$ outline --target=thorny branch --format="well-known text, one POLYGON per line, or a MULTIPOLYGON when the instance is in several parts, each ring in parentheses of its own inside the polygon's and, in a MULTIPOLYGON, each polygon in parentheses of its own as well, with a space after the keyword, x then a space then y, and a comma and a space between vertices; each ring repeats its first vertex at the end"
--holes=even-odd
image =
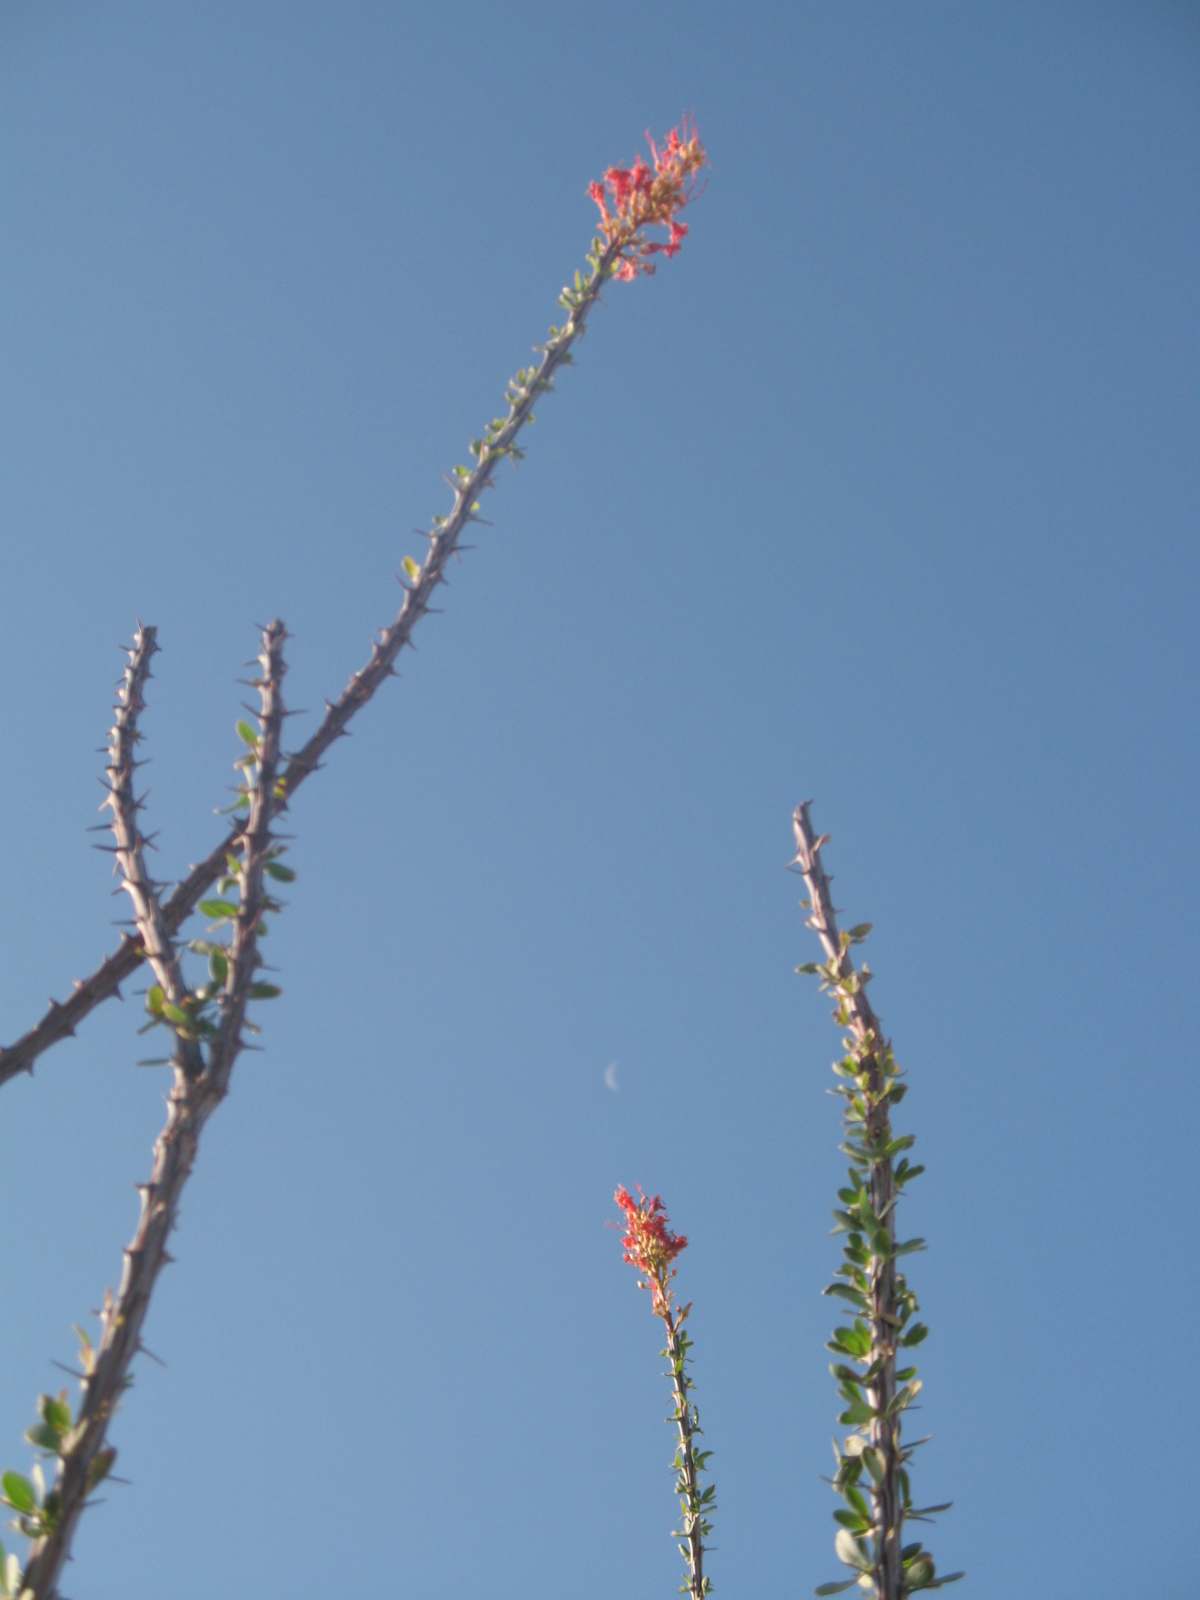
MULTIPOLYGON (((130 1368, 141 1346, 141 1333, 160 1271, 172 1260, 167 1246, 206 1123, 227 1092, 231 1072, 241 1047, 247 995, 258 960, 257 931, 264 907, 263 872, 271 853, 270 819, 279 806, 277 787, 286 629, 276 621, 263 632, 260 722, 256 769, 249 791, 250 816, 238 833, 242 852, 238 876, 241 892, 220 1016, 206 1058, 196 1038, 177 1060, 165 1124, 157 1140, 150 1180, 139 1186, 141 1212, 135 1234, 125 1250, 121 1283, 115 1298, 108 1293, 100 1315, 104 1334, 95 1350, 84 1343, 83 1395, 75 1425, 63 1442, 57 1479, 46 1499, 48 1529, 33 1543, 20 1587, 40 1600, 54 1600, 61 1572, 94 1483, 107 1472, 115 1452, 105 1446, 109 1424, 130 1381, 130 1368)), ((153 888, 143 876, 132 885, 127 873, 140 871, 142 845, 127 804, 130 778, 128 757, 136 736, 136 714, 154 641, 153 630, 140 629, 126 675, 113 743, 114 830, 126 839, 118 854, 142 926, 160 932, 163 926, 153 888)), ((164 975, 179 971, 168 943, 156 946, 164 975)))
MULTIPOLYGON (((898 1600, 904 1591, 901 1557, 904 1509, 900 1476, 903 1465, 899 1413, 891 1410, 896 1394, 896 1345, 900 1323, 894 1256, 896 1191, 891 1158, 872 1160, 870 1170, 870 1208, 885 1234, 884 1249, 873 1251, 869 1290, 870 1382, 865 1386, 874 1415, 870 1425, 871 1443, 882 1459, 884 1473, 875 1485, 877 1542, 874 1578, 880 1600, 898 1600)), ((864 1144, 872 1150, 885 1151, 891 1140, 889 1105, 881 1056, 890 1049, 866 993, 866 974, 857 974, 850 954, 851 938, 839 930, 828 877, 819 857, 828 836, 816 836, 809 815, 810 802, 804 802, 794 811, 795 861, 807 886, 811 910, 808 925, 815 931, 829 962, 830 985, 839 999, 838 1019, 848 1028, 853 1055, 866 1076, 864 1144)))

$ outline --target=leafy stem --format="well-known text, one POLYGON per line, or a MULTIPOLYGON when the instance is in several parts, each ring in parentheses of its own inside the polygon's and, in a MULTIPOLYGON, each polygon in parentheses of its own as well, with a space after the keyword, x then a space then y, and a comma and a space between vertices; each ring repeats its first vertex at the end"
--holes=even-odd
POLYGON ((869 923, 840 931, 821 852, 829 837, 815 835, 806 801, 794 811, 795 863, 808 889, 809 926, 817 935, 827 960, 797 969, 819 977, 823 991, 833 995, 835 1020, 845 1029, 844 1056, 833 1067, 841 1080, 835 1092, 843 1098, 845 1139, 840 1148, 851 1162, 846 1185, 839 1190, 834 1232, 846 1235, 842 1266, 824 1292, 854 1310, 853 1325, 837 1328, 828 1346, 838 1359, 830 1367, 845 1407, 838 1420, 853 1431, 835 1448, 836 1472, 832 1485, 846 1505, 837 1512, 836 1554, 856 1576, 818 1587, 817 1595, 834 1595, 855 1585, 876 1600, 891 1600, 956 1581, 961 1572, 938 1577, 932 1557, 919 1542, 903 1542, 905 1517, 926 1517, 943 1506, 913 1509, 908 1464, 917 1445, 902 1442, 902 1417, 922 1389, 914 1366, 898 1366, 899 1354, 921 1343, 928 1330, 914 1318, 919 1305, 896 1261, 925 1247, 922 1239, 898 1241, 895 1229, 896 1206, 903 1187, 923 1171, 901 1154, 914 1144, 912 1136, 893 1137, 890 1112, 907 1091, 891 1047, 867 996, 870 968, 856 969, 850 951, 870 934, 869 923))

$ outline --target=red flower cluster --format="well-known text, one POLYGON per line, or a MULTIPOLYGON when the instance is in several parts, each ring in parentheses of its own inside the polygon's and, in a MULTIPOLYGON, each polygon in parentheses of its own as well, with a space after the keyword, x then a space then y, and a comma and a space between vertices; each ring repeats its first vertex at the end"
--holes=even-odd
POLYGON ((707 163, 707 155, 697 135, 694 123, 685 117, 679 129, 671 129, 661 150, 647 134, 653 161, 653 168, 639 155, 629 169, 609 168, 602 183, 594 180, 587 191, 600 210, 602 232, 608 241, 620 243, 620 261, 616 275, 625 281, 656 270, 651 257, 660 252, 670 257, 677 254, 689 228, 677 220, 677 214, 696 192, 696 176, 707 163), (641 230, 655 223, 668 228, 667 242, 649 242, 641 230))
POLYGON ((670 1233, 666 1209, 660 1196, 647 1197, 639 1187, 640 1200, 636 1201, 622 1185, 614 1193, 614 1201, 625 1213, 625 1233, 622 1240, 625 1261, 645 1275, 645 1281, 638 1286, 651 1288, 653 1312, 660 1315, 669 1313, 671 1302, 670 1279, 676 1276, 670 1262, 688 1246, 687 1237, 670 1233))

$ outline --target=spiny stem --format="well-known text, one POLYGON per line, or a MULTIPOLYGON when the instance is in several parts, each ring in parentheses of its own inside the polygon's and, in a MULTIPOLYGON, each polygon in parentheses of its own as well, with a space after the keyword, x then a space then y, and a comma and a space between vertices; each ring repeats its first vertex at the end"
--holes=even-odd
MULTIPOLYGON (((889 1411, 896 1392, 896 1331, 898 1320, 894 1259, 895 1186, 891 1158, 884 1156, 870 1161, 871 1209, 883 1232, 882 1248, 873 1252, 870 1279, 871 1380, 866 1389, 875 1415, 870 1424, 870 1441, 883 1460, 883 1476, 875 1488, 877 1523, 874 1576, 880 1600, 900 1600, 902 1589, 901 1555, 903 1512, 899 1476, 902 1464, 899 1415, 889 1411)), ((865 1144, 872 1150, 884 1150, 891 1140, 890 1118, 879 1054, 888 1046, 849 953, 850 940, 839 931, 827 876, 819 857, 827 836, 816 837, 809 815, 809 801, 796 808, 794 820, 797 862, 809 893, 811 912, 808 925, 815 931, 828 959, 830 980, 835 983, 839 1002, 837 1020, 849 1029, 853 1051, 866 1076, 865 1144)))
POLYGON ((674 1418, 679 1436, 678 1492, 683 1512, 682 1536, 687 1542, 682 1548, 688 1569, 687 1591, 695 1600, 699 1600, 711 1590, 706 1585, 703 1567, 705 1548, 702 1538, 708 1525, 703 1515, 695 1443, 698 1426, 689 1393, 692 1386, 686 1372, 687 1344, 681 1336, 681 1327, 686 1312, 676 1317, 669 1308, 662 1317, 667 1332, 667 1352, 670 1363, 675 1406, 674 1418))
POLYGON ((121 1283, 115 1297, 107 1293, 101 1314, 102 1338, 94 1351, 85 1341, 82 1405, 60 1449, 49 1527, 32 1545, 21 1586, 37 1600, 55 1600, 58 1581, 102 1461, 106 1471, 115 1452, 105 1449, 109 1426, 131 1378, 131 1366, 141 1346, 141 1334, 159 1275, 172 1258, 167 1247, 186 1184, 195 1163, 203 1127, 226 1094, 232 1069, 243 1044, 241 1034, 250 979, 257 964, 256 935, 263 907, 262 877, 271 847, 269 823, 277 807, 275 769, 283 711, 282 694, 284 625, 274 622, 263 633, 260 735, 255 775, 250 787, 250 817, 243 831, 242 900, 236 921, 222 1021, 213 1036, 206 1062, 198 1039, 194 1043, 200 1070, 193 1070, 190 1056, 176 1064, 165 1124, 156 1142, 151 1177, 139 1187, 141 1210, 134 1236, 126 1248, 121 1283))
POLYGON ((825 1292, 851 1304, 857 1313, 852 1327, 837 1327, 827 1347, 839 1358, 831 1368, 847 1407, 838 1420, 853 1430, 835 1450, 838 1471, 832 1485, 847 1505, 837 1512, 836 1553, 856 1576, 817 1587, 817 1596, 834 1595, 857 1585, 872 1600, 893 1600, 957 1581, 963 1573, 938 1575, 932 1555, 918 1542, 902 1542, 905 1518, 925 1520, 948 1506, 913 1507, 907 1465, 920 1441, 901 1443, 901 1418, 922 1388, 914 1367, 897 1370, 897 1354, 921 1344, 929 1330, 914 1320, 918 1301, 895 1261, 924 1247, 923 1239, 896 1240, 895 1206, 902 1189, 924 1169, 901 1154, 915 1142, 911 1134, 893 1138, 889 1111, 907 1092, 893 1052, 865 992, 871 969, 856 970, 850 951, 870 934, 869 923, 840 931, 821 854, 828 837, 815 835, 806 802, 793 813, 797 865, 808 887, 809 926, 816 932, 827 959, 797 969, 817 976, 836 1002, 834 1017, 847 1031, 844 1057, 836 1063, 846 1136, 841 1148, 851 1161, 847 1186, 839 1189, 835 1232, 847 1234, 843 1265, 825 1292))
MULTIPOLYGON (((151 658, 158 650, 155 627, 139 626, 119 688, 109 746, 108 793, 103 804, 113 811, 112 825, 116 844, 116 864, 122 875, 122 888, 129 894, 144 954, 170 1005, 183 1009, 188 996, 173 939, 165 923, 156 886, 146 867, 144 840, 137 821, 138 804, 133 791, 134 751, 141 738, 137 720, 145 707, 144 694, 151 658)), ((182 1070, 195 1077, 204 1069, 198 1041, 184 1032, 176 1033, 177 1060, 182 1070)))
POLYGON ((698 1600, 712 1592, 712 1583, 704 1574, 705 1537, 711 1532, 710 1514, 715 1511, 715 1485, 700 1489, 699 1476, 711 1451, 696 1451, 695 1438, 700 1432, 698 1413, 690 1398, 692 1384, 687 1372, 692 1341, 684 1328, 692 1303, 677 1307, 672 1285, 678 1270, 671 1264, 688 1245, 687 1237, 672 1233, 661 1196, 648 1196, 641 1190, 637 1201, 624 1186, 617 1186, 613 1200, 626 1216, 622 1241, 624 1260, 643 1275, 638 1286, 650 1292, 652 1313, 663 1322, 668 1342, 664 1354, 668 1357, 675 1405, 673 1415, 679 1442, 673 1466, 676 1472, 675 1487, 682 1511, 682 1527, 675 1532, 689 1576, 681 1591, 698 1600))

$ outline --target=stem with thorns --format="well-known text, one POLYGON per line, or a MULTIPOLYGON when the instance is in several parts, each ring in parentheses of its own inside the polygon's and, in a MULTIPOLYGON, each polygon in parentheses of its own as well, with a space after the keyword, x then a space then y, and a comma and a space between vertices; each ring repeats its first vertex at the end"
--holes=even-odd
POLYGON ((111 788, 119 861, 164 993, 163 1020, 173 1023, 178 1045, 166 1121, 156 1143, 150 1180, 138 1186, 142 1209, 133 1238, 125 1250, 122 1279, 115 1298, 108 1292, 100 1315, 103 1333, 98 1347, 82 1337, 82 1400, 76 1417, 43 1406, 43 1424, 35 1443, 58 1460, 57 1478, 43 1500, 20 1517, 21 1525, 34 1539, 19 1590, 39 1600, 52 1600, 81 1516, 93 1488, 110 1471, 116 1452, 106 1445, 109 1425, 127 1386, 158 1275, 172 1259, 167 1246, 206 1122, 227 1093, 231 1071, 241 1049, 247 999, 252 995, 259 927, 266 904, 262 878, 275 854, 269 823, 279 805, 277 776, 281 725, 284 626, 276 621, 263 632, 260 726, 247 793, 250 814, 240 834, 242 854, 236 875, 241 894, 215 1023, 207 1021, 179 977, 179 965, 151 884, 141 867, 142 843, 133 813, 129 756, 136 738, 136 717, 154 640, 153 630, 139 629, 124 682, 112 747, 111 788))
POLYGON ((705 1539, 712 1530, 710 1518, 716 1509, 714 1484, 701 1489, 698 1481, 712 1452, 697 1450, 695 1440, 701 1430, 698 1411, 691 1397, 692 1383, 687 1371, 693 1341, 683 1327, 691 1311, 691 1302, 677 1308, 672 1285, 678 1271, 671 1263, 688 1245, 687 1237, 670 1232, 666 1209, 660 1196, 648 1196, 640 1191, 637 1200, 622 1186, 618 1186, 613 1199, 625 1216, 625 1232, 622 1241, 624 1260, 642 1274, 638 1286, 650 1292, 652 1313, 664 1323, 668 1343, 662 1353, 668 1358, 675 1406, 672 1416, 679 1437, 673 1464, 676 1475, 675 1489, 680 1502, 682 1526, 674 1532, 687 1570, 687 1580, 679 1590, 697 1600, 711 1593, 714 1586, 704 1572, 705 1539))
POLYGON ((835 1020, 846 1029, 845 1056, 834 1067, 843 1081, 836 1090, 845 1100, 846 1139, 841 1148, 851 1161, 847 1187, 840 1189, 835 1231, 846 1234, 845 1263, 825 1292, 849 1303, 857 1314, 852 1327, 838 1328, 828 1347, 839 1359, 831 1368, 847 1406, 839 1421, 855 1430, 836 1451, 837 1469, 834 1486, 848 1507, 838 1512, 837 1554, 859 1577, 818 1587, 817 1595, 831 1595, 857 1584, 877 1600, 896 1600, 919 1589, 940 1587, 962 1575, 937 1576, 932 1558, 919 1543, 902 1543, 905 1517, 925 1518, 943 1506, 913 1509, 907 1464, 916 1446, 902 1444, 900 1419, 922 1388, 913 1368, 897 1369, 898 1348, 919 1345, 929 1330, 912 1320, 918 1303, 896 1263, 898 1257, 924 1248, 924 1240, 897 1241, 894 1210, 901 1188, 924 1169, 894 1158, 914 1144, 913 1136, 893 1137, 889 1111, 907 1091, 893 1053, 865 991, 871 969, 856 970, 850 951, 870 933, 869 923, 839 931, 828 878, 819 855, 828 838, 814 834, 807 801, 794 811, 795 861, 808 889, 809 926, 816 932, 827 959, 797 969, 821 977, 823 989, 835 998, 835 1020))
POLYGON ((667 1335, 666 1355, 669 1361, 675 1407, 672 1419, 677 1427, 679 1443, 673 1465, 677 1473, 676 1490, 681 1506, 680 1553, 687 1568, 688 1578, 680 1590, 698 1600, 712 1592, 712 1583, 704 1574, 705 1537, 712 1529, 707 1513, 715 1509, 715 1487, 699 1488, 699 1474, 710 1453, 696 1450, 696 1437, 701 1431, 698 1411, 690 1397, 692 1384, 687 1372, 692 1341, 682 1328, 690 1309, 690 1303, 675 1313, 669 1305, 660 1313, 667 1335))

